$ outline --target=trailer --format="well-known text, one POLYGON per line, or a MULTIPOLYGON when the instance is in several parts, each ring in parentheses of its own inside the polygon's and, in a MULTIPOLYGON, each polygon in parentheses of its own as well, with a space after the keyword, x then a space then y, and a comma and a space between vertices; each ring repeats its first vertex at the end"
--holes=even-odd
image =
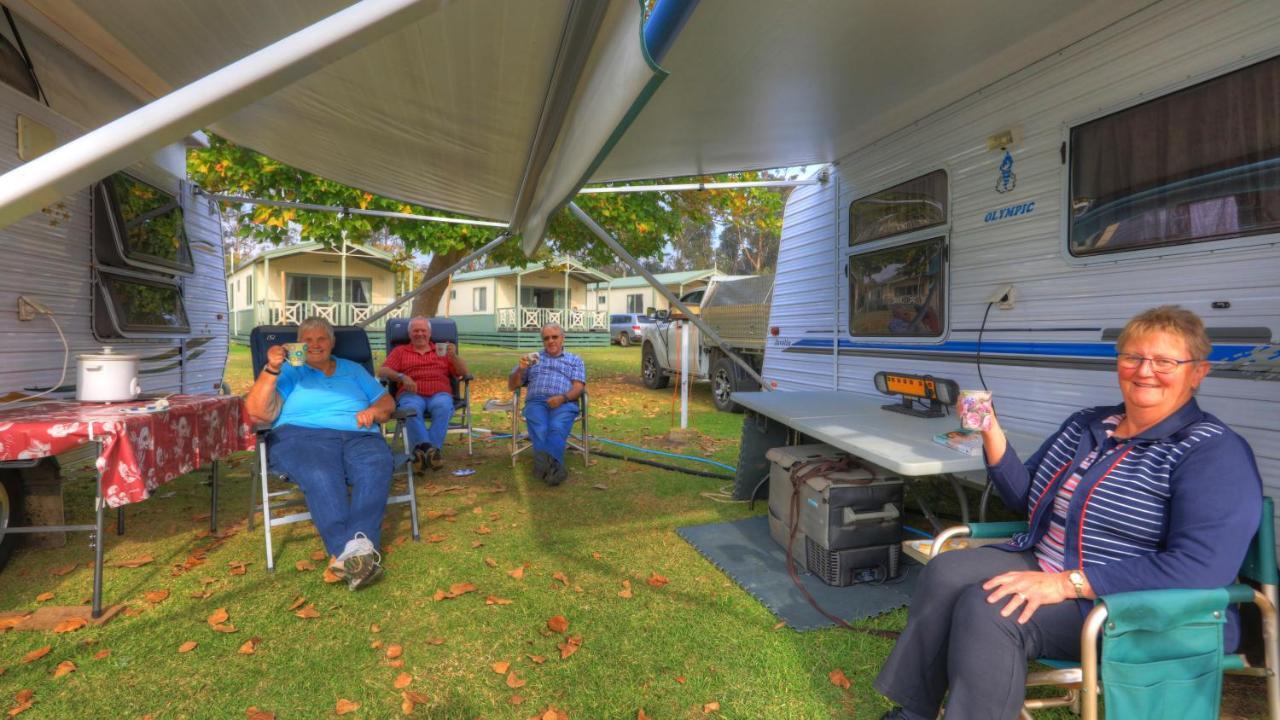
POLYGON ((763 373, 769 386, 780 391, 833 391, 889 401, 875 387, 880 370, 954 381, 961 388, 990 388, 1005 428, 1043 439, 1077 408, 1117 402, 1114 341, 1129 316, 1153 306, 1178 303, 1203 317, 1213 344, 1213 370, 1198 392, 1198 402, 1249 440, 1269 495, 1280 495, 1280 116, 1280 7, 1273 3, 1169 3, 1153 4, 1069 44, 1050 48, 1043 57, 957 100, 894 128, 828 165, 825 183, 796 189, 787 202, 763 373))

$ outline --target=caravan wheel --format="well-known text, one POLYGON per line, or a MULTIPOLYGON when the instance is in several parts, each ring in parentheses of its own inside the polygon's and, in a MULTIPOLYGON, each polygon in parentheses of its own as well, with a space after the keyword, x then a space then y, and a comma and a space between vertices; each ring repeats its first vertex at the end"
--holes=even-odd
POLYGON ((713 399, 713 403, 718 410, 725 412, 742 412, 743 408, 729 398, 731 393, 737 389, 735 382, 735 370, 731 360, 719 354, 712 366, 711 380, 713 399))
POLYGON ((21 480, 16 472, 0 472, 0 571, 4 568, 18 540, 19 535, 15 533, 11 534, 4 532, 8 526, 18 524, 21 511, 21 480))

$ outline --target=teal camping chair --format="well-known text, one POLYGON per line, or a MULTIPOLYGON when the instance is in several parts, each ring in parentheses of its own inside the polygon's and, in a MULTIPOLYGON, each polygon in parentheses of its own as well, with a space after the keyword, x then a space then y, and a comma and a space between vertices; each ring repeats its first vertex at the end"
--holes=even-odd
MULTIPOLYGON (((1068 705, 1086 720, 1098 718, 1098 691, 1100 678, 1110 717, 1136 720, 1143 718, 1218 718, 1223 672, 1265 678, 1269 720, 1280 720, 1280 633, 1277 622, 1278 579, 1273 499, 1264 496, 1260 523, 1239 573, 1240 584, 1205 590, 1168 589, 1116 594, 1102 597, 1086 618, 1081 636, 1082 662, 1040 659, 1050 670, 1028 674, 1027 687, 1054 685, 1068 689, 1061 697, 1027 699, 1021 717, 1031 718, 1030 710, 1068 705), (1256 605, 1261 618, 1262 664, 1252 663, 1244 653, 1225 655, 1222 650, 1222 631, 1227 604, 1256 605), (1099 634, 1103 657, 1099 662, 1099 634)), ((952 538, 988 539, 1006 537, 1027 529, 1025 522, 976 523, 949 528, 938 535, 930 549, 933 556, 952 538)), ((1242 646, 1248 644, 1248 622, 1242 625, 1242 646)))

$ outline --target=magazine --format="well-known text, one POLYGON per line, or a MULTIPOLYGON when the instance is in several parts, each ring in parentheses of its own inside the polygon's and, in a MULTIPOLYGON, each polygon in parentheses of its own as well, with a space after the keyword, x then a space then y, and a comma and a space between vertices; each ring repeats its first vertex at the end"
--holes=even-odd
POLYGON ((933 436, 934 441, 940 444, 962 453, 973 456, 980 455, 983 451, 982 433, 962 430, 954 430, 946 433, 941 433, 933 436))

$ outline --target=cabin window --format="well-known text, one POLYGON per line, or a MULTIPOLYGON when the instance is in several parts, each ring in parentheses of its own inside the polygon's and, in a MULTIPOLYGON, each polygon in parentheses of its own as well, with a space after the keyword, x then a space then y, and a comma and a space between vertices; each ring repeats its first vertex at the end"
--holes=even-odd
POLYGON ((473 312, 483 312, 487 311, 487 288, 483 287, 473 288, 473 312))
POLYGON ((597 296, 597 305, 607 305, 607 296, 602 294, 597 296))
POLYGON ((943 236, 857 254, 850 256, 848 269, 850 284, 850 334, 856 336, 939 337, 945 328, 944 301, 946 258, 946 240, 943 236))
POLYGON ((947 220, 947 173, 943 170, 938 170, 853 201, 849 209, 849 245, 854 246, 891 236, 945 224, 947 220))
POLYGON ((644 297, 643 293, 636 293, 632 294, 628 294, 626 299, 627 313, 644 313, 644 297))
POLYGON ((449 300, 453 301, 457 299, 457 296, 456 289, 451 289, 449 292, 449 300))
POLYGON ((1071 132, 1069 251, 1076 257, 1280 232, 1280 105, 1280 58, 1274 58, 1072 128, 1071 132))
POLYGON ((181 289, 175 280, 98 268, 96 278, 95 332, 101 338, 132 337, 159 334, 185 334, 190 332, 189 322, 183 301, 181 289))
MULTIPOLYGON (((288 274, 286 278, 286 297, 288 302, 338 303, 342 301, 342 278, 338 277, 288 274)), ((355 278, 347 277, 346 282, 346 302, 355 304, 366 305, 370 303, 372 283, 372 278, 355 278)))
POLYGON ((150 184, 124 173, 114 173, 99 184, 94 195, 94 223, 95 255, 101 263, 112 266, 165 273, 193 273, 194 266, 187 238, 182 208, 177 197, 150 184))

